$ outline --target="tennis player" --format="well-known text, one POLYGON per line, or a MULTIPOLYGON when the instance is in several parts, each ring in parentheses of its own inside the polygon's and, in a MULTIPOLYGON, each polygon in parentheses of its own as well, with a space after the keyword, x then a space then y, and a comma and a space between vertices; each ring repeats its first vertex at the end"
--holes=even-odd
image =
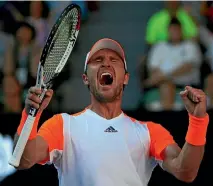
POLYGON ((41 94, 41 90, 34 87, 30 88, 26 101, 26 106, 22 113, 21 121, 17 131, 17 136, 21 133, 30 105, 39 109, 33 129, 30 136, 20 163, 20 169, 30 168, 35 164, 40 164, 53 163, 58 170, 59 184, 61 186, 147 186, 153 170, 158 164, 166 171, 170 173, 180 180, 187 182, 192 182, 196 177, 203 157, 206 140, 206 134, 209 121, 209 117, 206 111, 206 97, 203 91, 187 86, 180 94, 184 103, 189 116, 189 125, 185 140, 185 144, 182 149, 177 144, 170 133, 159 124, 150 121, 146 122, 139 121, 124 114, 121 108, 122 98, 124 87, 128 84, 129 76, 124 51, 119 43, 111 39, 105 38, 96 42, 88 54, 86 58, 83 77, 83 82, 90 89, 91 104, 82 111, 73 115, 64 113, 55 115, 44 123, 37 132, 38 122, 43 110, 47 107, 53 94, 52 90, 47 91, 45 100, 41 104, 37 95, 41 94))

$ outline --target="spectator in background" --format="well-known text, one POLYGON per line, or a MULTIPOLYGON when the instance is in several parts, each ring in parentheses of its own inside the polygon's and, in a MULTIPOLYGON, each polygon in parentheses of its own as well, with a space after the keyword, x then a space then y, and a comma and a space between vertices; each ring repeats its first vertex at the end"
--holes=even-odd
POLYGON ((36 36, 35 41, 37 45, 43 47, 47 38, 49 30, 49 27, 48 22, 46 18, 48 17, 49 10, 47 4, 43 1, 31 1, 30 4, 30 15, 26 20, 29 24, 33 25, 36 31, 36 36))
POLYGON ((70 4, 71 4, 71 1, 47 1, 47 5, 48 5, 50 11, 48 19, 49 20, 49 24, 52 25, 53 25, 60 15, 61 13, 64 9, 64 8, 70 4))
POLYGON ((87 3, 88 10, 91 12, 95 12, 100 10, 100 2, 98 1, 86 1, 87 3))
POLYGON ((160 100, 159 104, 152 105, 159 109, 168 110, 174 109, 175 98, 176 96, 176 89, 179 88, 183 89, 186 85, 190 85, 195 87, 199 87, 200 81, 200 70, 199 68, 202 61, 201 53, 198 45, 193 41, 183 39, 182 28, 181 24, 177 18, 172 18, 169 24, 168 31, 168 36, 169 41, 159 43, 154 46, 151 50, 149 54, 147 63, 149 74, 149 78, 145 80, 144 85, 146 87, 155 87, 159 88, 160 100))
POLYGON ((3 85, 2 87, 4 72, 4 64, 6 63, 10 63, 12 59, 11 60, 11 56, 8 52, 11 47, 13 42, 13 38, 12 36, 8 34, 3 31, 4 27, 3 21, 0 21, 0 103, 1 107, 0 109, 2 112, 3 108, 3 85))
POLYGON ((62 12, 66 7, 72 3, 75 4, 79 5, 81 9, 81 16, 82 22, 86 21, 88 18, 88 12, 87 1, 82 1, 77 0, 73 1, 47 1, 48 5, 50 9, 49 20, 50 25, 53 25, 62 12))
POLYGON ((3 136, 0 132, 0 183, 8 176, 16 172, 16 169, 12 166, 8 164, 9 158, 11 158, 13 149, 13 140, 9 135, 3 136))
POLYGON ((172 17, 177 17, 181 23, 182 27, 183 38, 186 39, 196 38, 198 33, 197 27, 194 21, 193 20, 181 6, 180 8, 180 2, 174 1, 166 1, 166 8, 158 12, 152 16, 149 20, 147 24, 146 33, 146 42, 147 42, 149 46, 158 42, 163 41, 167 41, 169 36, 168 35, 168 26, 172 17))
POLYGON ((213 108, 213 70, 212 73, 207 76, 205 84, 205 91, 208 97, 207 103, 207 107, 211 109, 213 108))
POLYGON ((205 71, 204 78, 204 88, 206 93, 208 97, 208 108, 213 108, 213 35, 212 31, 208 29, 205 25, 201 25, 199 31, 200 38, 200 42, 202 43, 206 50, 204 54, 205 58, 205 62, 206 62, 208 69, 206 73, 205 71))
POLYGON ((210 31, 207 27, 203 26, 201 26, 200 29, 200 39, 204 45, 206 49, 205 58, 206 61, 208 65, 209 69, 208 73, 206 74, 205 75, 205 80, 204 87, 206 94, 207 92, 208 98, 208 108, 213 108, 213 35, 212 31, 210 31))
MULTIPOLYGON (((86 22, 88 19, 88 11, 87 2, 85 1, 80 1, 77 0, 73 1, 47 1, 49 9, 50 9, 49 17, 48 18, 48 22, 51 29, 52 25, 54 25, 56 21, 59 17, 64 9, 69 5, 72 4, 76 4, 80 7, 81 11, 81 22, 82 24, 86 22)), ((76 51, 78 49, 78 45, 79 41, 77 40, 73 51, 76 51)))
POLYGON ((19 83, 15 77, 11 76, 5 76, 3 80, 3 113, 20 113, 21 111, 22 106, 21 99, 21 88, 19 83))
POLYGON ((33 84, 35 84, 36 73, 41 51, 41 48, 36 45, 34 41, 36 34, 34 27, 27 23, 23 22, 19 24, 19 26, 16 32, 16 36, 14 44, 12 48, 8 51, 12 57, 12 60, 6 61, 5 66, 4 73, 5 75, 3 83, 4 91, 4 102, 7 110, 9 111, 14 110, 14 104, 15 102, 17 107, 19 104, 19 109, 17 108, 18 111, 21 111, 22 96, 24 95, 26 90, 33 84))
POLYGON ((29 13, 29 2, 25 1, 7 1, 1 9, 0 7, 0 17, 4 20, 5 26, 5 31, 14 35, 17 27, 17 22, 24 21, 26 17, 29 13))
POLYGON ((194 21, 195 23, 200 24, 198 23, 203 23, 204 21, 204 19, 202 15, 201 14, 201 7, 203 2, 201 1, 182 1, 181 4, 182 2, 182 6, 185 11, 189 14, 194 21))
POLYGON ((213 1, 202 1, 201 8, 201 12, 200 12, 203 17, 205 18, 205 22, 206 26, 208 29, 209 30, 212 32, 213 32, 213 1))
POLYGON ((81 1, 76 0, 72 1, 72 3, 77 4, 81 9, 81 17, 82 15, 81 19, 82 23, 86 22, 88 18, 89 14, 88 13, 88 5, 87 1, 81 1))
POLYGON ((207 69, 205 69, 204 80, 204 87, 205 91, 208 96, 208 108, 213 108, 213 63, 213 2, 211 1, 202 1, 201 4, 201 9, 200 13, 202 17, 203 16, 204 21, 201 22, 199 26, 199 34, 200 42, 204 48, 205 53, 204 51, 205 60, 207 67, 207 69))

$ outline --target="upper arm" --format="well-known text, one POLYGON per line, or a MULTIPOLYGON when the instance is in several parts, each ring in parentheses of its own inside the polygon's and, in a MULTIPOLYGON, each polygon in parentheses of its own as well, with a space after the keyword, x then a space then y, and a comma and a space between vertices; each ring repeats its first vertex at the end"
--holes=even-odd
POLYGON ((54 116, 45 122, 44 123, 39 130, 38 134, 37 134, 36 138, 29 140, 28 141, 26 146, 22 157, 21 160, 19 168, 21 169, 24 168, 29 168, 33 166, 35 163, 44 164, 48 161, 52 162, 57 159, 55 158, 60 158, 60 153, 63 149, 63 125, 62 116, 60 115, 54 115, 54 116), (59 153, 55 155, 54 153, 58 151, 59 153))
POLYGON ((151 143, 150 144, 150 156, 161 162, 162 162, 161 167, 168 172, 174 175, 176 175, 178 166, 176 165, 177 163, 176 159, 180 153, 181 151, 181 149, 174 140, 171 134, 164 128, 159 124, 158 124, 151 122, 149 124, 148 122, 148 127, 150 134, 151 143))
POLYGON ((180 148, 174 140, 171 134, 163 127, 159 124, 153 123, 154 122, 149 122, 148 124, 148 128, 149 130, 151 143, 150 144, 150 156, 155 158, 158 161, 162 163, 160 164, 163 169, 172 174, 175 175, 177 171, 176 161, 175 160, 178 156, 179 155, 181 150, 180 148))
POLYGON ((164 158, 162 166, 163 169, 172 174, 175 175, 176 171, 175 161, 173 161, 177 158, 181 151, 181 148, 176 144, 172 144, 168 146, 167 146, 163 152, 162 153, 164 154, 164 158))
POLYGON ((32 166, 38 162, 42 160, 47 158, 48 156, 48 145, 46 141, 40 136, 35 137, 37 138, 28 141, 24 151, 23 155, 21 159, 20 166, 19 168, 28 168, 32 166))
POLYGON ((147 125, 149 130, 150 138, 150 156, 155 158, 157 160, 164 161, 166 156, 165 155, 165 149, 170 146, 176 144, 171 134, 163 127, 159 124, 153 123, 154 122, 149 122, 147 125))
POLYGON ((53 163, 58 159, 61 157, 63 149, 63 120, 61 115, 60 114, 53 116, 51 119, 46 121, 41 127, 38 132, 37 138, 41 140, 46 142, 44 143, 47 144, 46 154, 45 158, 44 156, 41 158, 37 158, 37 159, 36 163, 43 164, 47 163, 45 162, 49 162, 53 163))

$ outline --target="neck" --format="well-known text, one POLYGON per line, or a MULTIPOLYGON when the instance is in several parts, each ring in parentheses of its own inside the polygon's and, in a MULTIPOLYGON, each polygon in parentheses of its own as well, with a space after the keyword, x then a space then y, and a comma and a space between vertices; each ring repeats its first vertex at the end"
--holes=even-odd
POLYGON ((171 41, 172 45, 177 45, 181 42, 177 41, 172 41, 172 43, 171 41))
POLYGON ((175 45, 179 45, 180 44, 182 40, 175 40, 170 42, 172 43, 170 44, 175 45))
POLYGON ((22 48, 26 48, 30 46, 30 44, 26 43, 19 42, 19 47, 22 48))
POLYGON ((115 102, 107 103, 102 103, 98 101, 92 96, 91 101, 91 105, 87 108, 91 110, 102 117, 107 118, 105 119, 110 119, 114 118, 118 116, 122 113, 121 106, 121 99, 117 100, 113 101, 115 102))
POLYGON ((176 16, 178 9, 167 9, 167 10, 171 17, 176 16))

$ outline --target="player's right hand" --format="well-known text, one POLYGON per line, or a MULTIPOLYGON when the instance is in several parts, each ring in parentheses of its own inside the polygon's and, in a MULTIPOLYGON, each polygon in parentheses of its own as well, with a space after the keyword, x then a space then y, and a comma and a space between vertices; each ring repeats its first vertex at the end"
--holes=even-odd
POLYGON ((41 101, 39 97, 40 94, 41 96, 42 90, 39 88, 35 87, 31 87, 28 92, 27 96, 26 97, 25 104, 25 108, 28 114, 31 107, 38 109, 40 110, 37 112, 42 112, 48 105, 53 95, 53 90, 51 89, 47 90, 45 94, 45 96, 42 102, 41 101))

